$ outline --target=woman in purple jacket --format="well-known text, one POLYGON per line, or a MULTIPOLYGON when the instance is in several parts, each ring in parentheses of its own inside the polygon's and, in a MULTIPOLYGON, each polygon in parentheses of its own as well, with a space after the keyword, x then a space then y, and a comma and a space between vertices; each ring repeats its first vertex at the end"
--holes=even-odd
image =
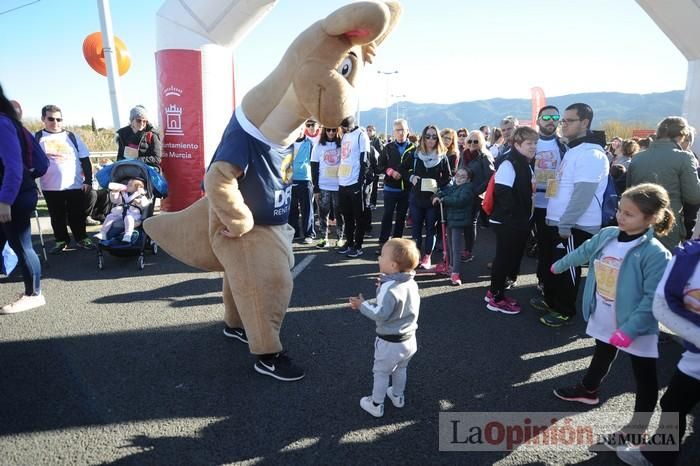
POLYGON ((23 163, 23 154, 18 131, 21 125, 13 105, 5 96, 0 85, 0 251, 7 242, 17 255, 19 267, 23 275, 25 290, 18 300, 0 308, 0 314, 12 314, 29 310, 45 305, 45 299, 40 290, 40 279, 41 271, 39 259, 32 247, 30 220, 37 204, 38 194, 36 184, 29 171, 23 163))

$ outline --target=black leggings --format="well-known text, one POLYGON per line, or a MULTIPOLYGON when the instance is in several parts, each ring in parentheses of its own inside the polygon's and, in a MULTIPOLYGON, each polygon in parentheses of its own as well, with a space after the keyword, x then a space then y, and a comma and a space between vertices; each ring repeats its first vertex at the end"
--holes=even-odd
MULTIPOLYGON (((621 429, 627 434, 642 434, 648 426, 650 418, 656 406, 658 395, 658 383, 656 369, 656 359, 652 358, 630 355, 634 375, 637 386, 634 411, 635 413, 627 428, 621 429)), ((619 350, 614 346, 596 339, 596 344, 592 360, 582 383, 587 390, 593 391, 598 389, 602 381, 607 374, 619 350)))
POLYGON ((673 376, 665 393, 660 402, 662 413, 659 427, 666 425, 673 425, 675 420, 675 414, 678 413, 679 433, 678 441, 679 447, 679 451, 647 451, 642 446, 642 451, 644 456, 655 465, 674 465, 680 452, 680 441, 682 440, 686 430, 686 416, 690 411, 700 400, 700 380, 696 379, 685 374, 677 369, 673 376))

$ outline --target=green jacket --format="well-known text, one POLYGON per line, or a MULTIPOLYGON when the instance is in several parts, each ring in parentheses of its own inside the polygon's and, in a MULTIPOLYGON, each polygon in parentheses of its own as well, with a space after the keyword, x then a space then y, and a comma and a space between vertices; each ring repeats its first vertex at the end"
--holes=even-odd
POLYGON ((666 189, 670 197, 671 209, 674 213, 676 220, 673 230, 665 237, 657 238, 668 250, 672 250, 685 239, 686 233, 682 215, 682 204, 700 205, 700 181, 698 177, 698 163, 692 152, 684 151, 674 142, 667 139, 651 142, 649 149, 639 153, 633 157, 627 172, 627 187, 647 182, 659 184, 666 189))
MULTIPOLYGON (((640 335, 658 334, 658 324, 652 313, 652 307, 655 291, 664 273, 666 266, 672 256, 654 236, 654 230, 650 228, 635 247, 628 251, 620 266, 616 289, 615 311, 618 329, 633 339, 640 335)), ((602 230, 573 251, 552 265, 554 273, 569 273, 567 269, 589 263, 589 274, 584 288, 582 311, 586 322, 595 310, 596 298, 596 282, 593 270, 594 260, 599 259, 606 244, 618 237, 620 231, 618 227, 609 227, 602 230)))
POLYGON ((451 184, 444 187, 438 194, 442 201, 445 213, 448 228, 459 228, 464 227, 471 223, 472 218, 473 190, 471 182, 467 182, 461 185, 451 184))

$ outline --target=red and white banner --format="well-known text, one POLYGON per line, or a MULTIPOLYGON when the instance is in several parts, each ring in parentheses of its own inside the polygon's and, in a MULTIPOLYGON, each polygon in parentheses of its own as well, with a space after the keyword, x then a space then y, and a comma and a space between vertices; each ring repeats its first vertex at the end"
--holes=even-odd
POLYGON ((167 49, 156 52, 156 63, 160 116, 163 134, 162 170, 169 184, 169 195, 162 203, 162 210, 167 211, 176 211, 184 209, 203 196, 202 183, 205 167, 204 144, 204 124, 202 114, 202 63, 201 52, 195 50, 167 49))
POLYGON ((534 129, 537 125, 537 117, 540 109, 546 105, 546 100, 544 92, 542 88, 538 87, 532 87, 531 90, 532 101, 531 116, 531 124, 534 129))

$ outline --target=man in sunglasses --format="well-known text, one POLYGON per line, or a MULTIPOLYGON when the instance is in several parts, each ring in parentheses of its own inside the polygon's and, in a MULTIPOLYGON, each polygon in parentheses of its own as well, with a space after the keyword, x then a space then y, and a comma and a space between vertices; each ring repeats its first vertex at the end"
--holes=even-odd
POLYGON ((89 157, 89 150, 79 136, 63 129, 61 109, 54 105, 47 105, 42 108, 41 119, 44 125, 44 130, 37 132, 35 136, 50 160, 48 171, 40 179, 40 184, 47 206, 56 243, 50 252, 56 254, 66 250, 70 242, 67 226, 69 226, 79 249, 94 249, 94 245, 86 235, 85 194, 92 189, 92 169, 89 157))
MULTIPOLYGON (((560 116, 558 108, 552 105, 546 105, 539 110, 537 121, 539 134, 533 166, 536 185, 536 190, 534 198, 534 212, 533 216, 537 249, 538 264, 537 268, 538 286, 541 290, 545 274, 552 263, 552 241, 558 242, 558 238, 551 238, 545 220, 547 204, 549 199, 546 195, 547 184, 549 179, 556 179, 557 169, 566 151, 566 146, 560 139, 557 132, 559 126, 560 116)), ((537 301, 542 298, 532 298, 537 301)))

